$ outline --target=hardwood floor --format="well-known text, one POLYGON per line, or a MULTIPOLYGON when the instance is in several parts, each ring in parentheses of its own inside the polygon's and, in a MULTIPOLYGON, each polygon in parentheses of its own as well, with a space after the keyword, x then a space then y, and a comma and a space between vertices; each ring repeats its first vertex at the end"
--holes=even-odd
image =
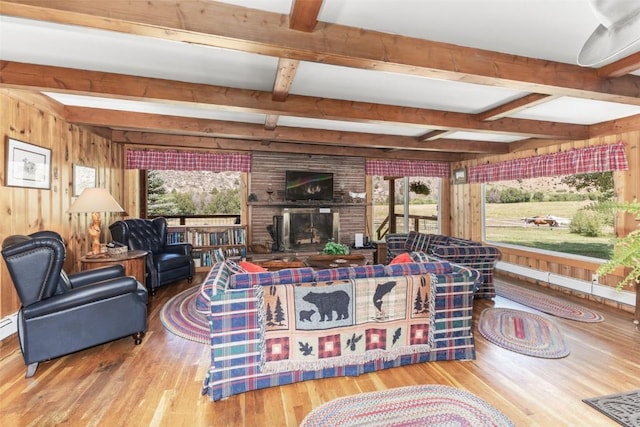
MULTIPOLYGON (((213 403, 199 393, 209 362, 209 350, 207 346, 176 337, 165 330, 159 319, 159 310, 168 298, 191 285, 181 282, 160 289, 149 305, 149 330, 141 345, 136 346, 129 337, 41 364, 33 378, 24 379, 25 370, 16 335, 0 342, 0 425, 9 426, 297 426, 311 409, 340 396, 403 386, 434 383, 454 386, 470 391, 499 409, 518 426, 616 426, 613 421, 583 403, 580 399, 640 388, 640 333, 632 323, 633 314, 580 299, 574 301, 600 312, 606 319, 601 323, 581 323, 553 317, 563 332, 572 352, 567 358, 553 360, 530 357, 510 352, 488 342, 476 331, 477 359, 472 361, 433 362, 381 371, 356 377, 325 379, 254 391, 213 403)), ((496 301, 476 300, 474 309, 476 322, 482 309, 493 305, 527 309, 497 296, 496 301)))

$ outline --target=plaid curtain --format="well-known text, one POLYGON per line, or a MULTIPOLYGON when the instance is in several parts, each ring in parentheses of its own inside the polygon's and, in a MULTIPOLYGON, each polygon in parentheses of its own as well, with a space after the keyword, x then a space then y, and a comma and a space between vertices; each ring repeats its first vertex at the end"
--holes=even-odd
POLYGON ((411 176, 436 177, 447 178, 450 172, 449 164, 442 162, 418 161, 388 160, 366 160, 366 174, 370 176, 376 175, 381 176, 394 176, 398 177, 411 176))
POLYGON ((624 170, 629 169, 623 141, 615 144, 601 145, 527 158, 516 159, 498 163, 473 166, 469 167, 468 174, 469 183, 479 183, 542 177, 624 170))
POLYGON ((227 171, 250 172, 251 168, 251 155, 238 153, 213 153, 181 151, 137 150, 127 150, 126 157, 126 169, 132 169, 155 170, 172 170, 203 171, 222 172, 227 171))

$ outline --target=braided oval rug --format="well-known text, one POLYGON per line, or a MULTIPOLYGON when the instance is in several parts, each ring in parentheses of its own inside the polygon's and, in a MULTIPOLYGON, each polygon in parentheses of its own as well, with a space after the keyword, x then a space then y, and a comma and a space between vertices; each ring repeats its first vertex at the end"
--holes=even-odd
POLYGON ((478 330, 487 340, 505 349, 530 356, 545 358, 559 358, 566 357, 570 352, 557 325, 552 320, 536 314, 508 308, 487 308, 482 311, 478 323, 478 330))
POLYGON ((347 427, 361 426, 366 427, 395 426, 471 426, 475 427, 492 426, 513 426, 512 422, 502 413, 480 398, 464 390, 442 385, 418 385, 360 394, 338 398, 319 406, 309 413, 301 423, 301 427, 347 427))
POLYGON ((162 324, 167 330, 173 334, 186 339, 204 344, 210 344, 211 340, 207 316, 201 313, 196 310, 196 299, 198 295, 200 286, 198 285, 183 291, 169 299, 160 310, 160 319, 162 324))
POLYGON ((497 295, 526 306, 551 315, 581 322, 601 322, 605 319, 602 315, 583 306, 568 301, 562 298, 557 297, 523 287, 498 280, 493 280, 497 295))

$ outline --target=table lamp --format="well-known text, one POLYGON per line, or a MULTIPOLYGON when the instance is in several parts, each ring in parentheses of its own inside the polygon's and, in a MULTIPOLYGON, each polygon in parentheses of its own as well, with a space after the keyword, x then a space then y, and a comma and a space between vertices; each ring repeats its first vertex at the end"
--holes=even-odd
POLYGON ((88 233, 91 237, 91 246, 92 250, 90 254, 95 255, 100 255, 101 217, 101 212, 124 212, 124 210, 107 190, 102 188, 85 188, 80 195, 72 204, 67 213, 92 213, 92 220, 91 224, 88 228, 88 233))

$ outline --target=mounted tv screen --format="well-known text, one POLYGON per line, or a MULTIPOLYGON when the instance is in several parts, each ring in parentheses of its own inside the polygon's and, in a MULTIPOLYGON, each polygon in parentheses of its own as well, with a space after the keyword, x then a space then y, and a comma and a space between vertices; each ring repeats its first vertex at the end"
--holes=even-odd
POLYGON ((285 199, 291 201, 313 200, 320 201, 333 201, 333 174, 324 172, 296 171, 286 171, 285 199))

